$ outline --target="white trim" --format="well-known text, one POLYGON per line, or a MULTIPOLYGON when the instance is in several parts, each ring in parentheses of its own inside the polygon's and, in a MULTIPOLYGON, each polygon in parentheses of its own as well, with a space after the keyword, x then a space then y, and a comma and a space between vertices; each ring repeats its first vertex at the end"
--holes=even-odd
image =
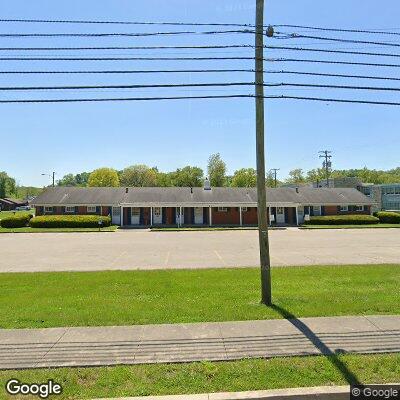
POLYGON ((223 206, 219 206, 218 208, 218 212, 228 212, 228 207, 223 206))
POLYGON ((153 226, 153 207, 150 207, 150 226, 153 226))
POLYGON ((121 209, 120 222, 120 226, 123 227, 123 208, 121 205, 121 209))
POLYGON ((87 213, 96 213, 97 211, 97 206, 87 206, 87 210, 86 208, 87 213), (94 207, 94 211, 92 210, 88 210, 91 208, 93 209, 94 207))
POLYGON ((212 226, 212 208, 213 207, 209 206, 209 226, 212 226))
POLYGON ((340 212, 348 212, 349 210, 349 209, 348 205, 341 205, 340 208, 340 212))
POLYGON ((65 213, 69 213, 70 214, 75 213, 75 206, 65 206, 64 209, 65 213))
POLYGON ((242 211, 242 207, 239 207, 240 222, 240 226, 243 226, 243 218, 242 211))

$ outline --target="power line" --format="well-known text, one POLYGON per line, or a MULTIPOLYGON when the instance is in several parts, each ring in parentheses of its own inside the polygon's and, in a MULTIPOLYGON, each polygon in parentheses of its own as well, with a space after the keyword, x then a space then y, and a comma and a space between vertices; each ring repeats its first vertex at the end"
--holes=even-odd
POLYGON ((228 26, 243 27, 255 27, 254 24, 227 23, 205 23, 183 22, 152 22, 130 21, 91 20, 65 20, 37 19, 0 19, 0 22, 5 22, 9 23, 13 22, 22 23, 41 23, 64 24, 97 24, 130 25, 137 25, 142 26, 149 25, 172 26, 223 26, 230 27, 228 26))
POLYGON ((304 29, 322 31, 340 32, 355 33, 377 34, 386 35, 393 35, 397 36, 398 34, 400 37, 400 32, 393 32, 386 30, 368 30, 356 29, 334 28, 330 28, 310 26, 294 25, 280 24, 282 25, 273 25, 273 27, 286 28, 288 28, 299 29, 297 28, 304 29))
MULTIPOLYGON (((136 85, 88 85, 66 86, 37 86, 15 87, 0 87, 0 91, 15 91, 22 90, 20 91, 41 90, 67 90, 90 89, 130 89, 153 88, 175 88, 198 87, 219 87, 242 86, 254 86, 255 82, 225 82, 223 83, 194 83, 172 84, 152 84, 144 85, 140 84, 136 85)), ((273 86, 281 86, 279 84, 273 86)))
POLYGON ((247 95, 243 94, 235 94, 231 95, 219 95, 197 96, 183 96, 161 97, 141 97, 119 98, 93 98, 71 99, 34 99, 12 100, 0 100, 0 104, 13 103, 63 103, 86 102, 102 102, 125 101, 147 101, 170 100, 203 99, 215 99, 238 98, 251 98, 255 96, 251 94, 247 95))
POLYGON ((43 56, 45 57, 0 57, 0 61, 126 61, 130 60, 134 61, 208 61, 231 60, 253 60, 256 58, 252 57, 239 56, 233 57, 220 56, 208 57, 145 57, 141 56, 135 57, 49 57, 43 56))
POLYGON ((14 74, 77 74, 148 74, 152 73, 156 74, 169 73, 219 73, 242 72, 248 72, 252 73, 256 71, 252 69, 183 69, 179 70, 93 70, 83 70, 71 71, 72 70, 55 71, 0 71, 0 75, 5 74, 5 75, 14 74))
POLYGON ((302 51, 309 52, 313 52, 332 53, 337 54, 360 55, 373 56, 390 57, 400 57, 400 54, 386 53, 366 52, 352 51, 336 50, 326 49, 306 48, 298 47, 276 46, 265 46, 265 48, 270 49, 283 50, 302 51))
POLYGON ((400 81, 400 78, 392 77, 373 76, 363 75, 356 75, 342 74, 328 73, 306 72, 299 71, 277 70, 269 70, 264 73, 275 74, 289 74, 293 75, 314 76, 328 77, 349 78, 362 79, 379 80, 400 81))
MULTIPOLYGON (((109 89, 134 89, 157 88, 179 88, 212 87, 223 87, 246 86, 254 86, 256 82, 225 82, 221 83, 193 83, 171 84, 147 84, 125 85, 87 85, 65 86, 24 86, 16 87, 14 86, 0 87, 0 91, 24 91, 47 90, 64 90, 109 89)), ((365 86, 341 85, 314 84, 302 83, 294 83, 281 82, 277 83, 264 83, 263 86, 272 88, 275 87, 301 87, 320 88, 343 89, 365 90, 378 91, 400 91, 400 87, 387 87, 365 86)))
POLYGON ((382 42, 368 41, 358 40, 346 39, 326 37, 317 36, 305 35, 294 33, 292 34, 283 34, 286 36, 280 37, 275 37, 278 39, 296 38, 296 39, 300 38, 321 40, 324 41, 330 41, 346 43, 367 44, 377 45, 382 46, 396 47, 400 47, 400 43, 382 42))
MULTIPOLYGON (((111 102, 116 101, 120 102, 125 101, 154 101, 169 100, 214 99, 241 98, 256 98, 257 96, 253 94, 233 94, 231 95, 219 95, 197 96, 184 96, 162 97, 141 97, 119 98, 97 98, 69 99, 33 99, 11 100, 0 100, 0 104, 15 103, 65 103, 88 102, 111 102)), ((308 97, 280 95, 272 95, 270 96, 263 96, 264 99, 286 99, 311 101, 332 102, 347 103, 373 105, 381 105, 400 106, 400 102, 369 101, 367 100, 355 100, 332 98, 308 97)))
POLYGON ((141 37, 156 36, 179 35, 215 35, 220 34, 243 33, 250 33, 252 34, 256 32, 246 29, 242 30, 231 30, 209 31, 179 31, 163 32, 121 33, 25 33, 27 34, 22 33, 12 34, 4 33, 0 34, 0 37, 7 38, 20 38, 31 37, 35 38, 40 37, 141 37))
POLYGON ((311 60, 307 59, 283 58, 269 58, 271 59, 266 59, 266 61, 273 62, 293 62, 316 63, 328 64, 351 65, 365 66, 384 67, 390 67, 399 68, 400 64, 391 64, 373 63, 359 62, 345 61, 323 60, 314 60, 316 59, 311 60))
POLYGON ((373 105, 383 105, 396 106, 400 106, 400 102, 389 102, 379 101, 357 100, 342 99, 334 98, 328 98, 312 97, 290 96, 284 95, 279 96, 269 96, 265 98, 272 99, 283 99, 302 100, 311 101, 330 102, 347 103, 373 105))
POLYGON ((61 51, 102 50, 152 50, 175 49, 210 49, 249 48, 253 49, 255 46, 247 44, 240 44, 236 45, 204 45, 194 46, 196 45, 189 46, 185 45, 179 46, 103 46, 81 47, 0 47, 0 51, 61 51))

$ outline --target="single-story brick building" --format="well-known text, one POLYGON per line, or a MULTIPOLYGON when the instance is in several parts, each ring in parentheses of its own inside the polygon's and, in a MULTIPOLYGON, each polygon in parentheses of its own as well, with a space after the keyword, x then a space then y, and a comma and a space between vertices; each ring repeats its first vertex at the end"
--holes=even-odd
POLYGON ((25 206, 29 205, 27 201, 21 201, 16 199, 10 198, 0 198, 0 211, 12 211, 16 209, 18 207, 25 206))
MULTIPOLYGON (((128 227, 135 227, 183 225, 214 226, 223 225, 246 226, 257 225, 257 192, 255 188, 233 188, 217 187, 213 188, 207 187, 201 188, 164 187, 132 188, 91 188, 61 187, 49 188, 37 197, 33 202, 36 209, 36 215, 55 214, 81 215, 92 214, 111 216, 113 224, 128 227)), ((273 189, 267 188, 268 221, 272 225, 301 225, 307 216, 352 214, 371 214, 372 200, 355 189, 343 188, 277 188, 273 189)))

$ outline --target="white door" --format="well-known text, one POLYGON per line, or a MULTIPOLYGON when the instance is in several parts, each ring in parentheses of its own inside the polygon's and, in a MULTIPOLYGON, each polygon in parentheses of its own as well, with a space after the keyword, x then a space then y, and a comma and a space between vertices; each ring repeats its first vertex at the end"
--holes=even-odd
POLYGON ((112 224, 116 225, 120 225, 121 221, 121 208, 119 207, 112 207, 112 224))
POLYGON ((194 210, 194 223, 197 224, 202 225, 203 223, 203 208, 201 207, 195 207, 194 210))
POLYGON ((176 210, 176 224, 179 225, 183 225, 184 223, 184 207, 180 208, 181 207, 177 207, 176 210))
POLYGON ((162 208, 160 207, 154 207, 153 210, 153 224, 162 224, 162 208))
POLYGON ((304 207, 298 207, 298 212, 297 210, 298 216, 298 223, 299 225, 304 223, 304 207))
POLYGON ((140 225, 140 208, 133 207, 131 210, 131 225, 140 225))
POLYGON ((276 210, 276 223, 279 224, 284 224, 285 222, 285 220, 284 207, 277 207, 276 210))

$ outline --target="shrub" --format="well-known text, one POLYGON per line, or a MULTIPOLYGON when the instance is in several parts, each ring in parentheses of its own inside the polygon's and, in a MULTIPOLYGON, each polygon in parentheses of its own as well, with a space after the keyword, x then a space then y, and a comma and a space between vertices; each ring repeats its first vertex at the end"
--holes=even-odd
POLYGON ((0 220, 0 226, 4 228, 17 228, 26 227, 33 216, 31 214, 23 213, 19 213, 8 217, 6 217, 0 220))
POLYGON ((377 217, 378 217, 381 223, 387 223, 396 224, 400 223, 400 213, 392 212, 386 212, 382 211, 377 213, 377 217))
POLYGON ((310 218, 310 221, 305 221, 304 224, 311 225, 359 225, 376 224, 380 222, 378 218, 373 216, 367 215, 335 215, 333 216, 315 216, 310 218))
POLYGON ((93 215, 48 215, 44 216, 39 216, 31 219, 29 225, 33 228, 95 228, 99 227, 99 223, 100 219, 103 222, 102 227, 107 227, 111 225, 111 218, 109 217, 93 215))

